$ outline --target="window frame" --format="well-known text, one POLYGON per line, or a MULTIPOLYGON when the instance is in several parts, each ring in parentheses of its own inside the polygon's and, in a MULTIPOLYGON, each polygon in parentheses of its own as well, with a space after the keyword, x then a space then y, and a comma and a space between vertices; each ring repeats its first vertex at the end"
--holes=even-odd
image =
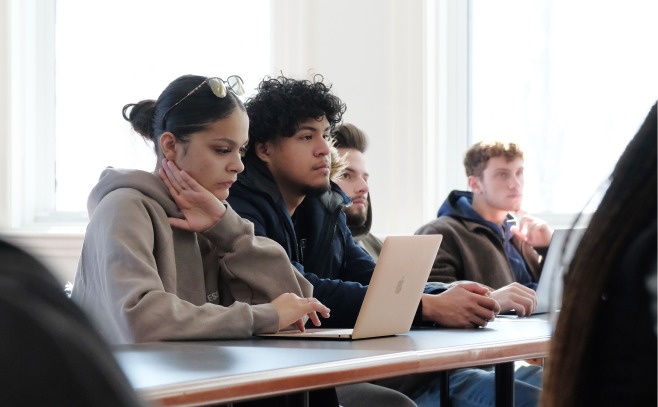
MULTIPOLYGON (((453 189, 467 190, 468 188, 462 160, 464 155, 453 152, 464 152, 473 144, 472 127, 472 95, 471 91, 472 51, 472 25, 471 13, 473 1, 447 0, 436 2, 427 0, 425 7, 426 72, 425 113, 426 122, 424 142, 426 176, 423 189, 425 208, 433 202, 442 202, 453 189)), ((576 213, 538 212, 531 214, 545 221, 553 228, 585 227, 595 207, 587 206, 582 214, 576 213)), ((431 209, 427 216, 435 216, 439 206, 431 209)))
POLYGON ((4 160, 7 164, 7 183, 5 189, 9 198, 2 225, 11 229, 47 229, 58 225, 67 226, 85 224, 85 214, 60 212, 55 212, 55 162, 56 158, 55 141, 55 45, 54 34, 56 1, 43 2, 36 0, 9 0, 6 58, 10 61, 8 73, 5 78, 9 88, 7 110, 9 117, 8 136, 9 148, 3 150, 4 160))
POLYGON ((424 149, 425 177, 423 186, 425 207, 429 208, 426 217, 436 216, 436 202, 442 202, 451 190, 467 188, 462 168, 461 155, 453 152, 466 150, 470 144, 470 117, 468 97, 469 91, 469 50, 468 21, 470 1, 448 0, 437 2, 429 0, 425 4, 425 59, 424 64, 426 84, 424 98, 425 122, 424 149))

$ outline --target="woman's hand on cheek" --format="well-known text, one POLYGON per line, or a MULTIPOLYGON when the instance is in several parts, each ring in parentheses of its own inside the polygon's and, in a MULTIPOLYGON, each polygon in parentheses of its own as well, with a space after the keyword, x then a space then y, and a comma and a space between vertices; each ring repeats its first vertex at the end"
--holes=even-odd
POLYGON ((180 170, 173 161, 163 159, 161 168, 159 170, 159 175, 167 187, 169 192, 179 209, 184 215, 184 219, 174 218, 169 218, 170 224, 175 227, 195 232, 202 232, 207 230, 217 223, 225 214, 226 208, 222 202, 209 191, 202 186, 188 174, 184 171, 180 170))

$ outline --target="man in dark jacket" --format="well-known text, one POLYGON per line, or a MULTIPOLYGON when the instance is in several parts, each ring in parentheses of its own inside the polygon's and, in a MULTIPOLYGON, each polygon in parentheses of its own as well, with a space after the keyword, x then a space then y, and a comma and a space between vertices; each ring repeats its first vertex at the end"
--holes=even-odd
POLYGON ((515 143, 479 142, 472 146, 465 155, 464 162, 471 192, 463 191, 452 191, 439 210, 439 217, 418 229, 415 234, 443 234, 443 242, 434 264, 429 280, 449 283, 460 280, 477 281, 494 289, 491 294, 499 303, 503 311, 513 310, 520 316, 531 315, 536 305, 535 290, 540 272, 540 255, 545 253, 553 233, 545 222, 527 215, 520 210, 523 194, 523 153, 515 143), (518 226, 512 212, 521 215, 518 226))
MULTIPOLYGON (((254 223, 255 233, 275 240, 286 250, 291 261, 314 286, 314 296, 331 309, 331 318, 323 320, 323 326, 353 328, 375 265, 371 257, 356 244, 348 227, 343 209, 351 201, 330 178, 332 171, 332 132, 341 119, 345 106, 318 77, 311 81, 281 77, 263 79, 256 94, 245 103, 250 118, 249 145, 244 159, 245 169, 231 188, 228 201, 239 214, 254 223)), ((478 283, 466 282, 454 285, 429 284, 419 306, 414 324, 434 324, 439 326, 469 328, 483 326, 499 312, 499 304, 489 296, 490 291, 478 283)), ((494 373, 476 369, 461 369, 450 374, 451 397, 473 406, 483 402, 493 404, 494 373)), ((386 384, 418 400, 434 405, 438 402, 438 377, 430 376, 401 378, 398 383, 386 384)), ((358 405, 365 405, 357 390, 356 400, 358 405)), ((525 395, 515 392, 517 400, 528 400, 525 395)), ((343 404, 345 393, 339 389, 339 401, 343 404)), ((516 390, 524 388, 517 379, 516 390)))
MULTIPOLYGON (((256 235, 266 236, 280 243, 287 252, 292 262, 314 286, 314 296, 331 309, 331 318, 323 321, 324 326, 350 328, 354 325, 375 265, 371 257, 355 243, 347 226, 343 209, 350 201, 337 185, 330 181, 331 159, 331 136, 336 124, 340 122, 345 106, 317 76, 314 81, 298 80, 281 77, 264 79, 259 86, 258 93, 247 101, 246 106, 250 119, 248 151, 244 159, 245 169, 231 188, 228 201, 239 214, 254 223, 256 235)), ((489 290, 475 282, 448 287, 444 285, 429 285, 421 301, 415 322, 425 321, 451 327, 483 327, 500 311, 497 302, 488 297, 489 290)))

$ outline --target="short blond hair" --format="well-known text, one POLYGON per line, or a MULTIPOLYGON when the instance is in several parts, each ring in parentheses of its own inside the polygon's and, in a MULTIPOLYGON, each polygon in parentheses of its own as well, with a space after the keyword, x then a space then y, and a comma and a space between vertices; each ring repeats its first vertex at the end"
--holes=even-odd
POLYGON ((504 156, 508 162, 518 158, 523 159, 523 153, 518 144, 510 142, 506 143, 498 141, 482 141, 471 146, 465 155, 463 162, 467 176, 474 176, 481 177, 490 158, 504 156))

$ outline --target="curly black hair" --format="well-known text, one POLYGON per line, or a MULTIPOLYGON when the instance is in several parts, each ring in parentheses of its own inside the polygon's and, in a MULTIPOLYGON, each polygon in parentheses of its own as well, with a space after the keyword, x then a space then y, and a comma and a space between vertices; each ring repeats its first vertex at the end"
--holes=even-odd
POLYGON ((309 119, 326 117, 333 131, 336 125, 340 123, 347 106, 336 96, 330 92, 331 86, 323 83, 324 78, 320 75, 315 75, 312 80, 297 80, 280 76, 276 78, 266 77, 259 84, 257 94, 248 99, 245 105, 250 120, 249 131, 249 145, 248 154, 253 154, 255 143, 262 143, 273 140, 278 136, 290 137, 297 132, 299 124, 309 119))

